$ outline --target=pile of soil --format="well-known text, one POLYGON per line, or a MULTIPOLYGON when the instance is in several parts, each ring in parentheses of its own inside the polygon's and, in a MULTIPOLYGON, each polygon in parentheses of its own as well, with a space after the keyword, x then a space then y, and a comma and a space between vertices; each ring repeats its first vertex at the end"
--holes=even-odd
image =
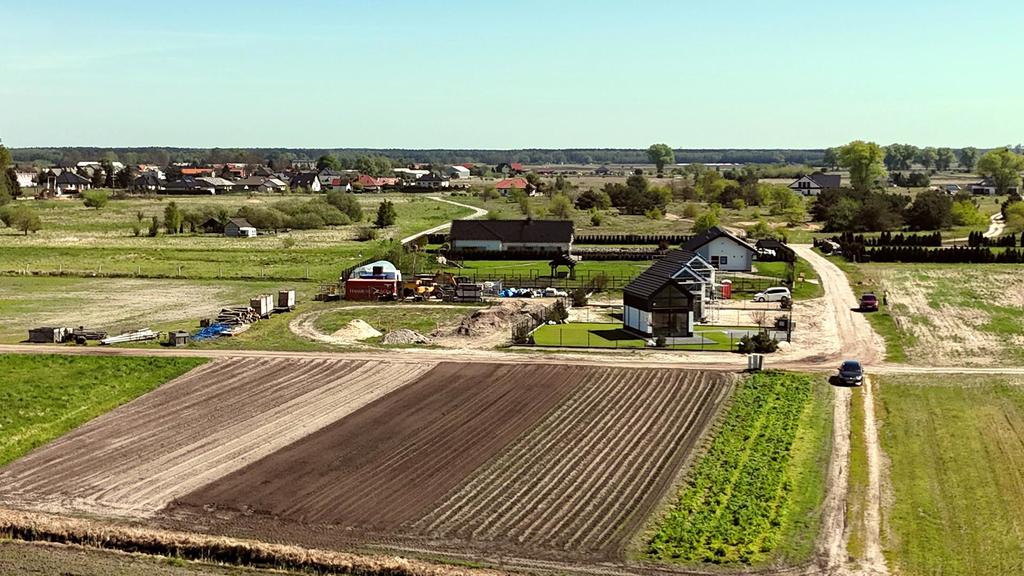
POLYGON ((464 336, 476 336, 488 334, 507 329, 515 322, 526 317, 532 317, 538 320, 542 318, 542 313, 547 304, 540 301, 522 299, 520 300, 506 300, 487 308, 477 311, 463 319, 455 331, 455 335, 464 336))
POLYGON ((413 330, 404 328, 395 330, 384 335, 381 341, 382 344, 391 345, 420 344, 431 344, 430 338, 413 330))
POLYGON ((354 319, 343 327, 333 333, 331 335, 342 340, 355 341, 360 341, 380 336, 383 334, 361 319, 354 319))

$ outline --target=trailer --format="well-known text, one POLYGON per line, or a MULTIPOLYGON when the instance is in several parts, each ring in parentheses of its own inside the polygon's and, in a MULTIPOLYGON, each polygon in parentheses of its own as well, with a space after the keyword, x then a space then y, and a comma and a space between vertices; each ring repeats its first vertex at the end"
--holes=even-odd
POLYGON ((41 327, 28 330, 28 342, 33 343, 62 343, 66 341, 70 333, 69 329, 65 327, 41 327))

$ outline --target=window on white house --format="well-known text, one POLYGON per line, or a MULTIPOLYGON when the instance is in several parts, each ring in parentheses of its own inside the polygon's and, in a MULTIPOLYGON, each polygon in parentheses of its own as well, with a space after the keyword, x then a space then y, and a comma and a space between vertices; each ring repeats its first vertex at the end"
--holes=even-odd
POLYGON ((728 256, 720 256, 719 259, 719 264, 724 265, 728 265, 728 256))

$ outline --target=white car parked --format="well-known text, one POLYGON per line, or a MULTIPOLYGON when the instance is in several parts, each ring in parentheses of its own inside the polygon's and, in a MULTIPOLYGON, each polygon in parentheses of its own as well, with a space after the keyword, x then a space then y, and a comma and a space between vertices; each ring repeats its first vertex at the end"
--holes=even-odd
POLYGON ((753 299, 756 302, 777 302, 785 299, 793 300, 789 289, 785 287, 772 287, 756 294, 753 299))

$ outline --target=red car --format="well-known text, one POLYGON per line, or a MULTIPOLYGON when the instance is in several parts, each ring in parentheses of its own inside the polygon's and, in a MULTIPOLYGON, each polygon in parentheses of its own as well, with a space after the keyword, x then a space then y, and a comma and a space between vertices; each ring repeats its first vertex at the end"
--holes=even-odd
POLYGON ((875 294, 868 293, 861 296, 859 308, 863 312, 874 311, 878 311, 878 300, 875 294))

